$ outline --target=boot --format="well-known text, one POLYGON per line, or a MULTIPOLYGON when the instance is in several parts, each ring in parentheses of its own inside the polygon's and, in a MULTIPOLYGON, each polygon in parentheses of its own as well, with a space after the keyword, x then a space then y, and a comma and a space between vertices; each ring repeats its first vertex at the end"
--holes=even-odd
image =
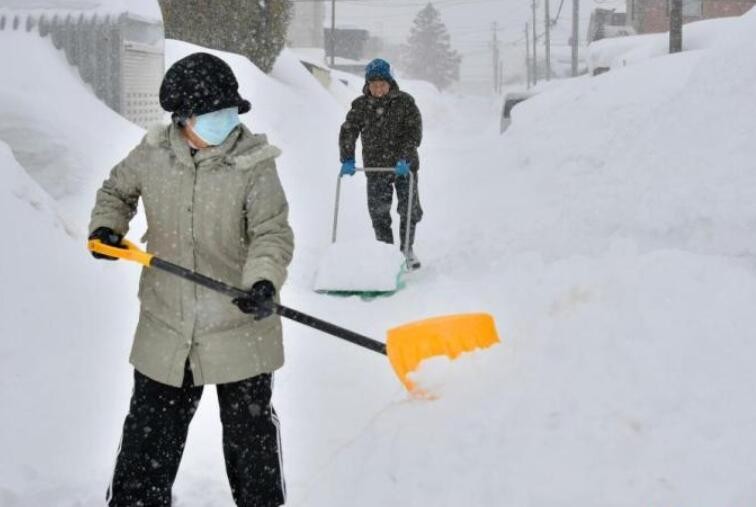
POLYGON ((406 260, 406 266, 409 271, 413 271, 418 269, 421 267, 421 263, 418 257, 415 255, 414 251, 411 247, 407 253, 406 260))

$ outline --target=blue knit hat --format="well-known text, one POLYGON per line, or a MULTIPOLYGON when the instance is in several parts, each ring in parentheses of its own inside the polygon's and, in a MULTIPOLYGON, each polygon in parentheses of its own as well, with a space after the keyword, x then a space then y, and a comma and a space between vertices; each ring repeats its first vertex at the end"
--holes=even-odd
POLYGON ((365 69, 365 77, 366 81, 380 80, 389 81, 393 81, 390 65, 387 61, 377 58, 368 63, 365 69))

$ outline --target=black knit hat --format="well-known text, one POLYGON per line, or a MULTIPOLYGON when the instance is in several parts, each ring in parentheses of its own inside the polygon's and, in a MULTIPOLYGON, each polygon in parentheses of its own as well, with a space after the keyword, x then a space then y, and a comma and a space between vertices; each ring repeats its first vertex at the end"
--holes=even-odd
POLYGON ((249 102, 241 97, 238 92, 238 83, 230 66, 218 57, 205 53, 194 53, 174 63, 167 71, 162 82, 159 94, 160 103, 163 109, 178 116, 187 118, 193 115, 199 115, 231 107, 237 106, 240 114, 248 112, 251 107, 249 102))

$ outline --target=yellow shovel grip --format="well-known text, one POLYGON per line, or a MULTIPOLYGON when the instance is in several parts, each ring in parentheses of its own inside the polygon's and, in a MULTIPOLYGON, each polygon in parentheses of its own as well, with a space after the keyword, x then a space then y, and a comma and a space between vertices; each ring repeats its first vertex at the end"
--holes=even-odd
POLYGON ((127 248, 121 248, 108 245, 103 243, 98 239, 88 240, 88 249, 93 252, 121 259, 134 261, 149 267, 154 254, 148 253, 139 249, 136 245, 128 240, 123 239, 122 244, 127 248))

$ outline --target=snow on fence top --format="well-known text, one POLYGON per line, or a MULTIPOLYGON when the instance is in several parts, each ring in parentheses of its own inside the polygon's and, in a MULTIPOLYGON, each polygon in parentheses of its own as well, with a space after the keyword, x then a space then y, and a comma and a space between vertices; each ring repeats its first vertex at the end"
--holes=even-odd
POLYGON ((158 3, 153 0, 3 0, 0 12, 11 13, 19 15, 30 14, 36 16, 44 14, 51 16, 57 15, 63 17, 70 15, 75 17, 82 13, 89 14, 96 14, 101 17, 108 16, 115 17, 127 13, 136 18, 151 22, 161 22, 162 18, 158 3))

